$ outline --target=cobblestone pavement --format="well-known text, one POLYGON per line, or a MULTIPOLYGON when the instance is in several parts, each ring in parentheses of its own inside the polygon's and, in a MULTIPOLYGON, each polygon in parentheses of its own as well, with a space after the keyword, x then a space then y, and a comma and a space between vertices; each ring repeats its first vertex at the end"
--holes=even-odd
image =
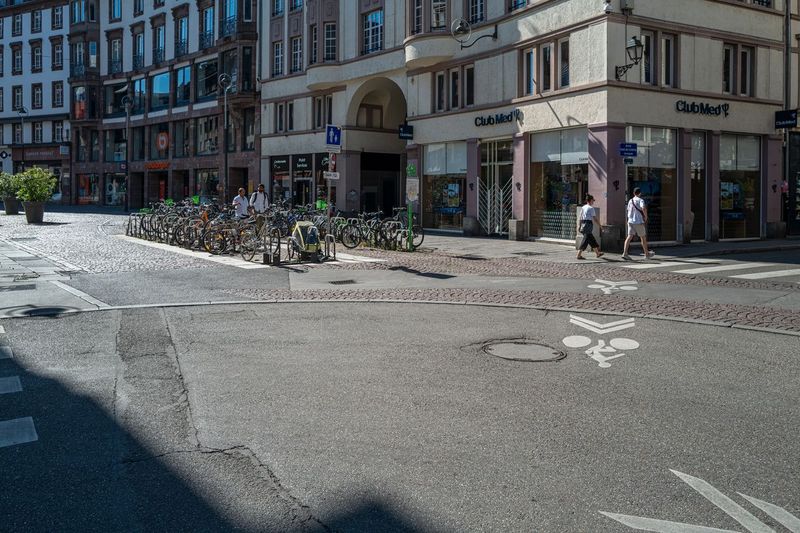
POLYGON ((314 290, 249 290, 228 289, 223 291, 238 297, 268 301, 342 301, 365 302, 379 301, 506 305, 550 310, 567 311, 595 312, 652 318, 682 319, 694 322, 707 322, 725 326, 755 328, 786 332, 800 333, 800 313, 789 310, 766 307, 708 303, 666 299, 628 297, 619 295, 600 296, 577 293, 542 291, 519 291, 480 289, 406 289, 314 290))
POLYGON ((752 281, 724 278, 719 278, 651 271, 639 271, 635 272, 600 262, 590 262, 578 264, 550 262, 525 258, 506 258, 488 259, 439 253, 409 253, 367 249, 357 249, 356 254, 385 260, 379 263, 345 263, 333 265, 331 267, 347 270, 390 270, 400 268, 408 268, 421 272, 429 272, 494 276, 511 276, 545 278, 560 278, 594 280, 598 278, 614 281, 619 281, 635 279, 640 282, 685 285, 712 286, 746 289, 783 290, 800 291, 800 285, 793 283, 786 283, 770 281, 752 281))
POLYGON ((112 236, 124 233, 127 216, 121 215, 76 213, 55 213, 45 214, 46 224, 28 226, 24 216, 0 216, 0 239, 11 241, 35 253, 71 264, 88 273, 101 273, 168 270, 191 268, 207 268, 212 265, 205 261, 160 250, 138 246, 123 242, 112 236))

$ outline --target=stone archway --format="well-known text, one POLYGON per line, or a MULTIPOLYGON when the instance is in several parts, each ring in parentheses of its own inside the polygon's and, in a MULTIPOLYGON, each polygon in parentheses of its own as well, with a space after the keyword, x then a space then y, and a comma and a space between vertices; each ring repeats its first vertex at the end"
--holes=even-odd
POLYGON ((407 110, 406 98, 400 87, 393 81, 387 78, 380 77, 367 80, 356 90, 350 100, 345 121, 348 126, 363 127, 369 127, 364 122, 363 106, 369 106, 375 109, 380 109, 382 114, 381 127, 376 129, 397 130, 397 127, 405 121, 407 110))

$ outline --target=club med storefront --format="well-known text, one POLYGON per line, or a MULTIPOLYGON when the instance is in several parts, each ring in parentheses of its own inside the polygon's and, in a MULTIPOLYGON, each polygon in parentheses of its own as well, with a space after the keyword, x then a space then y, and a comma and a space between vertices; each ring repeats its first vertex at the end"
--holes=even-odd
POLYGON ((635 186, 641 189, 650 211, 648 230, 652 242, 679 243, 736 239, 756 239, 783 235, 785 224, 781 221, 782 141, 773 126, 775 104, 742 99, 717 99, 648 90, 617 88, 605 91, 586 91, 566 98, 526 102, 504 108, 415 120, 415 144, 408 147, 409 161, 415 161, 422 174, 420 209, 423 222, 428 228, 461 229, 467 234, 497 234, 519 239, 549 239, 574 242, 576 209, 590 193, 598 200, 606 247, 617 249, 624 236, 626 202, 635 186), (620 154, 620 144, 635 145, 633 153, 620 154), (458 131, 459 139, 448 136, 458 131))

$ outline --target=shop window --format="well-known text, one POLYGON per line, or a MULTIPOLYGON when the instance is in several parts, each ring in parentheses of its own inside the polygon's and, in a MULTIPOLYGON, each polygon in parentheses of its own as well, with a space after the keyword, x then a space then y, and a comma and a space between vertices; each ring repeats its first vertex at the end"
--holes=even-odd
POLYGON ((162 123, 150 126, 150 160, 158 160, 167 159, 169 155, 170 140, 169 127, 169 123, 162 123))
POLYGON ((197 135, 196 152, 197 155, 209 155, 218 153, 219 149, 219 130, 219 117, 217 115, 196 119, 196 137, 197 135))
POLYGON ((105 162, 124 162, 127 156, 126 151, 125 129, 117 129, 115 130, 109 130, 104 132, 105 139, 104 146, 105 162))
POLYGON ((559 239, 575 240, 576 235, 576 213, 588 191, 588 130, 584 128, 571 129, 533 134, 531 140, 530 232, 532 236, 559 239))
POLYGON ((206 100, 216 98, 218 87, 218 68, 217 59, 200 62, 196 66, 196 96, 197 100, 206 100))
POLYGON ((94 162, 100 160, 100 136, 99 131, 93 129, 90 133, 89 158, 89 160, 94 162))
POLYGON ((461 230, 463 226, 463 218, 466 213, 466 188, 467 156, 466 143, 461 142, 426 145, 423 154, 424 169, 423 176, 423 186, 421 198, 422 208, 422 222, 425 227, 438 229, 461 230))
POLYGON ((189 157, 191 148, 191 122, 188 120, 175 122, 174 149, 174 156, 179 158, 182 157, 189 157))
POLYGON ((128 84, 124 82, 116 84, 103 86, 105 94, 104 101, 105 106, 104 111, 104 116, 111 117, 124 115, 126 111, 123 100, 127 94, 128 88, 128 84))
POLYGON ((676 131, 672 129, 630 126, 626 130, 626 141, 636 143, 638 147, 638 152, 632 163, 627 166, 627 191, 629 198, 634 188, 639 187, 642 192, 642 197, 648 206, 648 220, 647 232, 649 241, 675 241, 677 236, 677 152, 676 131))
POLYGON ((163 72, 163 73, 150 77, 150 85, 151 89, 150 100, 150 110, 154 111, 168 108, 170 104, 170 72, 163 72))
POLYGON ((200 169, 196 171, 196 193, 200 196, 201 202, 215 201, 218 197, 219 185, 219 174, 217 169, 200 169))
MULTIPOLYGON (((77 144, 77 150, 75 156, 75 162, 84 162, 88 160, 88 147, 85 135, 79 134, 76 136, 77 144)), ((17 134, 17 129, 20 125, 15 123, 14 128, 14 142, 16 143, 21 142, 17 140, 22 136, 17 134)))
POLYGON ((101 201, 100 177, 95 174, 78 174, 77 179, 77 203, 82 205, 93 204, 99 204, 101 201))
POLYGON ((720 239, 743 238, 759 238, 761 234, 761 193, 761 181, 760 140, 758 136, 720 135, 720 172, 719 235, 720 239))
POLYGON ((127 180, 125 174, 112 174, 110 173, 105 175, 105 205, 112 206, 121 206, 125 205, 125 200, 127 193, 127 180))

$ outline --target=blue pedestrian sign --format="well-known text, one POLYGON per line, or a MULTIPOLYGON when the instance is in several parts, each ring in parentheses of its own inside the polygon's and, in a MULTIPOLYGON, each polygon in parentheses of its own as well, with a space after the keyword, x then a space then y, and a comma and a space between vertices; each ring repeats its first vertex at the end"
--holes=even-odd
POLYGON ((619 143, 619 155, 626 158, 631 157, 636 157, 638 154, 638 147, 636 143, 619 143))
POLYGON ((341 149, 341 127, 332 125, 327 125, 326 130, 326 150, 329 152, 334 152, 338 153, 341 149))

